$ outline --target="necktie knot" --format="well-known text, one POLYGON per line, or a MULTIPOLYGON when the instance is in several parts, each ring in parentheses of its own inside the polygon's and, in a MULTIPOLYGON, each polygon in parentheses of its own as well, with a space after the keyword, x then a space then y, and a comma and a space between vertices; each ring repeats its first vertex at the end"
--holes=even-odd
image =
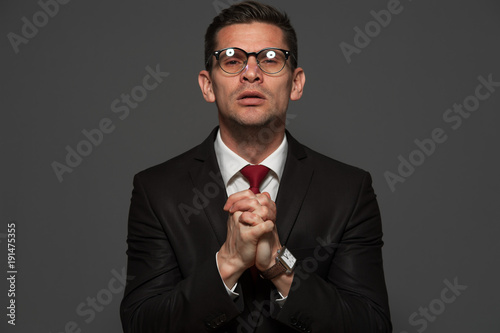
POLYGON ((259 188, 261 183, 269 171, 270 170, 268 167, 261 165, 248 165, 240 170, 241 174, 249 181, 250 185, 250 190, 256 194, 261 193, 259 188))

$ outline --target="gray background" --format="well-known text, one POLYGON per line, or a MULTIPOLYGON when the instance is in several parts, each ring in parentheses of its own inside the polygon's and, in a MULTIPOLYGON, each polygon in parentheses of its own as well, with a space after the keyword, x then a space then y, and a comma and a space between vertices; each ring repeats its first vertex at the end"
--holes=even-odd
MULTIPOLYGON (((41 8, 36 1, 5 1, 0 4, 1 58, 1 209, 0 220, 1 276, 6 275, 6 223, 17 220, 17 326, 6 325, 7 279, 0 278, 1 332, 63 332, 68 322, 74 321, 83 332, 120 332, 118 308, 122 293, 117 294, 92 318, 76 314, 77 307, 100 294, 102 298, 115 272, 121 272, 126 263, 126 223, 134 173, 172 157, 201 142, 216 124, 216 108, 204 102, 197 83, 197 74, 203 66, 203 35, 212 18, 231 0, 205 1, 71 1, 60 8, 27 44, 20 44, 17 55, 7 37, 10 32, 21 35, 24 16, 30 21, 41 8), (85 138, 81 131, 95 129, 103 118, 110 118, 115 127, 71 173, 65 173, 60 183, 50 165, 55 161, 64 163, 67 145, 73 148, 85 138), (122 120, 110 108, 112 101, 142 84, 146 66, 157 67, 171 74, 122 120)), ((382 212, 385 233, 384 262, 395 332, 500 332, 498 213, 500 184, 498 159, 500 87, 455 130, 442 119, 445 111, 474 93, 480 75, 500 82, 500 4, 493 0, 458 1, 402 0, 403 10, 348 63, 339 46, 342 41, 352 45, 356 26, 362 29, 373 18, 369 11, 386 9, 389 1, 281 1, 267 1, 288 12, 299 36, 299 64, 306 70, 307 82, 302 100, 290 104, 288 129, 305 144, 318 151, 371 172, 382 212), (397 173, 399 154, 406 158, 417 148, 413 140, 429 138, 434 128, 442 128, 448 138, 402 183, 397 183, 392 192, 383 174, 387 171, 397 173), (455 281, 468 287, 443 310, 438 307, 445 280, 455 281), (439 315, 425 324, 411 325, 409 316, 432 303, 439 315)))

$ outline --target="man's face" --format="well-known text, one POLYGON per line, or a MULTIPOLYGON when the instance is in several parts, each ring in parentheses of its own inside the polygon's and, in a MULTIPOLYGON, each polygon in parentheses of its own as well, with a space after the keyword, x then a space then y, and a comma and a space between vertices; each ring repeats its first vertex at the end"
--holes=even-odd
MULTIPOLYGON (((255 56, 249 56, 247 65, 239 74, 228 74, 220 68, 215 57, 211 58, 213 65, 211 75, 206 71, 201 71, 199 79, 201 88, 205 98, 209 102, 216 102, 219 112, 219 122, 222 127, 226 126, 239 125, 254 127, 262 127, 278 119, 284 122, 289 100, 296 100, 301 97, 302 89, 305 79, 301 67, 292 72, 290 65, 290 59, 286 61, 286 65, 281 72, 271 75, 264 73, 258 66, 255 56)), ((216 50, 232 47, 240 48, 248 52, 257 52, 265 48, 273 47, 288 50, 288 46, 284 40, 282 31, 279 27, 264 23, 255 22, 248 24, 236 24, 225 27, 218 32, 216 50)))

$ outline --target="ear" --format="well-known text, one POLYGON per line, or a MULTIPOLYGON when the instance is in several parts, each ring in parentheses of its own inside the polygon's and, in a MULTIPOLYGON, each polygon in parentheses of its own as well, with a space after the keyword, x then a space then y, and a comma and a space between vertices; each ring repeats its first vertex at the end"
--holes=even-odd
POLYGON ((299 100, 302 96, 305 83, 305 74, 303 69, 299 67, 294 70, 294 71, 292 75, 293 76, 292 83, 292 89, 290 95, 290 99, 293 101, 299 100))
POLYGON ((212 81, 210 77, 210 73, 205 70, 203 70, 199 73, 198 78, 198 82, 204 98, 207 102, 211 103, 215 102, 215 95, 213 91, 212 81))

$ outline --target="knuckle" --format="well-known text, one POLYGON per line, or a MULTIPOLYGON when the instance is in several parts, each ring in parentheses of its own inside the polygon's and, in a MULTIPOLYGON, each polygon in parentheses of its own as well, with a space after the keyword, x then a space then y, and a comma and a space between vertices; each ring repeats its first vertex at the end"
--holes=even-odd
POLYGON ((269 216, 270 214, 270 212, 268 208, 264 206, 264 208, 263 206, 261 210, 262 212, 262 217, 265 218, 269 216))
POLYGON ((259 206, 260 204, 259 200, 256 198, 250 198, 252 199, 248 199, 250 200, 250 204, 254 206, 259 206))
POLYGON ((239 220, 242 222, 253 222, 254 220, 254 214, 250 212, 247 211, 242 213, 239 220))

